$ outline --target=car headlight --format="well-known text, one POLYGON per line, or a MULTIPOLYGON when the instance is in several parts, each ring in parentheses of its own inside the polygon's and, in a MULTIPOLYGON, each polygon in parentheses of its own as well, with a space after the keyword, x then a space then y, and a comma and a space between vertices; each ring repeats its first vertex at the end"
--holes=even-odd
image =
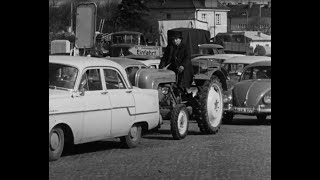
POLYGON ((232 98, 232 95, 230 94, 228 95, 224 95, 224 97, 223 102, 226 103, 231 102, 232 98))
POLYGON ((168 94, 169 90, 169 88, 168 87, 164 87, 161 89, 161 93, 165 95, 168 94))
POLYGON ((271 104, 271 95, 265 95, 263 99, 264 103, 269 104, 271 104))

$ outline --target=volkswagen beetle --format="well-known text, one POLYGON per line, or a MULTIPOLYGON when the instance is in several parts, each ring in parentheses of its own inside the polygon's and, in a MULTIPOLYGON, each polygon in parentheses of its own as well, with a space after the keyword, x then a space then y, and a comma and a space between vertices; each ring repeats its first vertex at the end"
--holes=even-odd
POLYGON ((224 119, 225 122, 231 122, 235 114, 254 115, 260 120, 265 120, 268 115, 271 115, 271 61, 259 61, 246 66, 243 70, 243 72, 238 82, 233 86, 232 92, 232 99, 225 108, 225 112, 224 119))

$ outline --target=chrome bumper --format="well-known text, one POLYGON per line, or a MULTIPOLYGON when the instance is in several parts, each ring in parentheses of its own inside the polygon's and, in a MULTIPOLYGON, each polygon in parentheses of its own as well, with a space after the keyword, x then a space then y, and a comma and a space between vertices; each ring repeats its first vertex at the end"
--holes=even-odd
POLYGON ((254 109, 250 112, 237 111, 236 108, 247 108, 245 107, 235 107, 231 105, 233 104, 225 104, 224 106, 224 110, 225 112, 229 112, 235 114, 271 114, 271 108, 266 108, 258 106, 257 108, 252 108, 254 109))

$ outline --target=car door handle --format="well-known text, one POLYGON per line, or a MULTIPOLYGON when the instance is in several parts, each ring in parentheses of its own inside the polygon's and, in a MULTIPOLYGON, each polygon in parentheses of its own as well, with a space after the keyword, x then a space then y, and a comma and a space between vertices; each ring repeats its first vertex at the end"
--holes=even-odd
POLYGON ((133 91, 131 90, 127 90, 126 93, 131 93, 133 91))
POLYGON ((106 90, 105 92, 101 92, 102 95, 104 95, 108 93, 106 90))

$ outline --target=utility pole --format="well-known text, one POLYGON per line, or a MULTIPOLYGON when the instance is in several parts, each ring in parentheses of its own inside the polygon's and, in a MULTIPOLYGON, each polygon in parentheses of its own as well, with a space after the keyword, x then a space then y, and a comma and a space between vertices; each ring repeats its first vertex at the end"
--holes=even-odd
POLYGON ((71 17, 70 21, 71 25, 70 24, 71 30, 71 34, 73 31, 73 3, 71 0, 71 13, 70 17, 71 17))
POLYGON ((260 32, 261 28, 261 8, 263 5, 262 4, 262 0, 260 0, 259 9, 259 25, 258 29, 260 32))
POLYGON ((246 30, 248 30, 248 9, 246 9, 246 30))

